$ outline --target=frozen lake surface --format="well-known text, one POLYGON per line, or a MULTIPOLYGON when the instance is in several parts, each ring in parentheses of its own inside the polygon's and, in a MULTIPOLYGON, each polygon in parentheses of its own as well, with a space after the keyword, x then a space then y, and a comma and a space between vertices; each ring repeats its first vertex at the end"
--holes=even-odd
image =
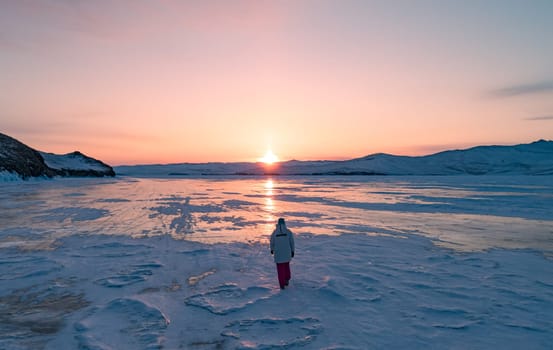
POLYGON ((446 177, 304 177, 63 179, 0 184, 0 349, 189 349, 264 349, 291 348, 322 349, 411 348, 506 348, 549 349, 553 341, 553 180, 551 176, 454 176, 446 177), (282 292, 278 287, 274 264, 268 250, 268 238, 278 217, 285 217, 296 237, 297 253, 293 261, 291 286, 282 292))

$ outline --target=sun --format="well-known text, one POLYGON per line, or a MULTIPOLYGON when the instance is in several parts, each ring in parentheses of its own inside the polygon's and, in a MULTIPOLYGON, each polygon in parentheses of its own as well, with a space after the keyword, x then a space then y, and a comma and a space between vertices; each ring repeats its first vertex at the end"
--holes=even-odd
POLYGON ((271 149, 269 149, 262 158, 259 159, 260 162, 262 162, 266 164, 272 164, 278 161, 279 160, 277 156, 273 153, 271 149))

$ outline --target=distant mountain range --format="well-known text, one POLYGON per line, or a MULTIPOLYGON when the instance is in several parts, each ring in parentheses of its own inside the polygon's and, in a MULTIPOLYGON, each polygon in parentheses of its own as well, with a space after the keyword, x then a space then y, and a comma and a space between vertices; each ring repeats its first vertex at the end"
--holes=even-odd
POLYGON ((446 151, 430 155, 416 157, 391 155, 379 153, 360 158, 343 161, 299 161, 295 160, 277 163, 269 166, 263 163, 192 163, 121 166, 115 167, 116 172, 120 175, 143 177, 194 176, 229 175, 459 175, 463 174, 480 175, 492 174, 547 175, 553 175, 553 141, 540 140, 532 143, 509 146, 480 146, 468 149, 446 151))
POLYGON ((96 177, 111 176, 115 176, 114 170, 108 165, 100 161, 85 155, 77 151, 63 155, 58 155, 50 153, 40 152, 32 148, 9 136, 0 133, 0 173, 1 177, 14 178, 21 178, 25 179, 33 177, 74 176, 91 176, 96 177))
POLYGON ((78 152, 62 155, 40 152, 29 147, 15 139, 0 133, 0 177, 8 178, 12 176, 19 178, 65 176, 115 176, 115 174, 139 177, 232 176, 263 175, 442 175, 460 175, 464 174, 477 175, 502 174, 521 175, 553 175, 553 141, 540 140, 532 143, 509 146, 482 146, 461 150, 446 151, 430 155, 417 157, 401 156, 379 153, 360 158, 342 161, 299 161, 295 160, 276 163, 269 165, 262 163, 189 163, 118 166, 114 169, 107 164, 78 152))

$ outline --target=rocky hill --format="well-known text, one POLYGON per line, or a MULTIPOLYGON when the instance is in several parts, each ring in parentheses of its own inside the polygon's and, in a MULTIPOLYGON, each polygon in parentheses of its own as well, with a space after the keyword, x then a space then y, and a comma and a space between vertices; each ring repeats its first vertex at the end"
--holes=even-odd
POLYGON ((85 155, 79 152, 75 152, 64 155, 58 155, 40 152, 7 135, 0 133, 0 173, 15 175, 21 178, 26 179, 33 177, 76 176, 90 176, 94 177, 115 176, 114 170, 108 165, 100 161, 85 155))

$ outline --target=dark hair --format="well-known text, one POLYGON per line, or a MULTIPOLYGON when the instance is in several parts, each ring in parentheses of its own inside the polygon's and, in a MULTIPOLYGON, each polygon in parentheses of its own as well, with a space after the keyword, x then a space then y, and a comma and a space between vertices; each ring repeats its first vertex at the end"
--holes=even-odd
POLYGON ((284 218, 279 218, 278 220, 278 224, 281 225, 281 224, 285 224, 285 222, 284 218))

